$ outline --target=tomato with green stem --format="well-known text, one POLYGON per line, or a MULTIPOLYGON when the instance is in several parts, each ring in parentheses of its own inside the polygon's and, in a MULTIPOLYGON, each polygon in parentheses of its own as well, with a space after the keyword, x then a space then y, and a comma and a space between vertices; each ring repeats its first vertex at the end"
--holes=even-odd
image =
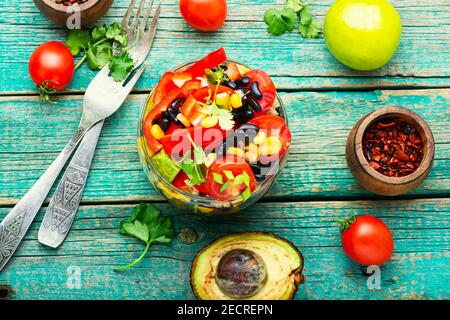
POLYGON ((363 215, 361 216, 354 216, 347 219, 337 220, 340 224, 342 243, 345 253, 353 260, 358 263, 366 266, 383 264, 391 258, 394 247, 394 241, 390 230, 384 222, 372 216, 363 215))
POLYGON ((73 77, 75 70, 75 66, 73 57, 67 46, 60 42, 56 41, 49 41, 39 46, 32 54, 29 61, 29 73, 33 81, 39 90, 41 97, 48 101, 50 95, 48 94, 65 89, 70 83, 73 77))

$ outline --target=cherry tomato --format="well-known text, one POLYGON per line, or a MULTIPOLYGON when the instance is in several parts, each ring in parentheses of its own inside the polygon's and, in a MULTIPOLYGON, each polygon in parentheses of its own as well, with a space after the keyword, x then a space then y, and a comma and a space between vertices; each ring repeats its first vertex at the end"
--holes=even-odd
POLYGON ((206 183, 208 190, 208 194, 213 198, 219 200, 226 200, 230 199, 235 196, 240 195, 247 187, 245 184, 235 185, 230 181, 227 188, 221 192, 222 185, 215 181, 214 177, 214 173, 222 175, 224 183, 228 181, 224 171, 231 171, 234 177, 236 177, 244 172, 248 174, 250 178, 250 184, 249 182, 250 190, 253 192, 256 188, 257 183, 253 173, 248 163, 241 159, 236 158, 232 159, 228 159, 224 158, 224 159, 217 162, 213 164, 209 170, 207 179, 206 183))
POLYGON ((29 73, 34 83, 43 90, 45 86, 47 89, 62 90, 66 88, 70 83, 74 74, 74 59, 70 51, 63 43, 56 41, 50 41, 39 46, 33 53, 30 58, 29 65, 29 73))
POLYGON ((290 146, 292 138, 291 130, 288 128, 284 119, 278 116, 274 115, 264 115, 252 119, 248 122, 255 125, 266 133, 267 137, 274 136, 281 140, 281 148, 279 152, 270 156, 266 156, 265 163, 268 163, 281 157, 286 153, 290 146))
POLYGON ((250 82, 252 83, 256 81, 258 82, 259 88, 263 96, 262 100, 258 101, 262 108, 262 112, 259 114, 265 114, 273 105, 275 101, 276 97, 276 88, 272 80, 269 75, 265 72, 260 70, 251 70, 243 75, 250 78, 250 82))
POLYGON ((204 76, 205 72, 205 69, 212 69, 217 66, 225 62, 227 58, 224 48, 220 48, 210 53, 206 56, 195 63, 182 72, 184 73, 191 74, 193 79, 200 76, 204 76))
POLYGON ((227 7, 226 0, 180 0, 179 4, 181 13, 183 17, 190 26, 201 31, 214 31, 219 29, 225 21, 227 13, 227 7))
POLYGON ((341 221, 342 244, 345 252, 351 259, 358 263, 366 266, 375 265, 380 265, 388 261, 392 255, 394 247, 394 241, 390 230, 383 221, 372 216, 362 215, 364 216, 353 217, 341 221))

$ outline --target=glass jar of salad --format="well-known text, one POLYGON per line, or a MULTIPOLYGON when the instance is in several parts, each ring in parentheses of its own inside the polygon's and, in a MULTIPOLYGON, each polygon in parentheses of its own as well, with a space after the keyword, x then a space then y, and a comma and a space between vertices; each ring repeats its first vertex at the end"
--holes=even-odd
POLYGON ((207 214, 231 213, 239 211, 255 203, 267 192, 286 163, 291 137, 283 104, 270 77, 263 71, 254 69, 235 61, 227 59, 223 48, 211 53, 201 60, 187 63, 164 75, 149 95, 141 113, 138 129, 138 150, 144 171, 156 189, 171 202, 178 206, 191 208, 195 212, 207 214))

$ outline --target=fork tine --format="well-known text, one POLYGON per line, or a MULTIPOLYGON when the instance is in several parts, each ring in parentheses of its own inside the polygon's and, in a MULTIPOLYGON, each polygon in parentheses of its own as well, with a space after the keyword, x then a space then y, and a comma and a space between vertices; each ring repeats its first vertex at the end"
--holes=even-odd
POLYGON ((122 22, 122 26, 124 30, 126 30, 128 29, 131 16, 134 10, 136 0, 133 0, 131 1, 126 13, 122 22))
POLYGON ((154 15, 152 20, 151 25, 148 32, 146 33, 146 37, 148 37, 146 40, 149 46, 151 47, 152 43, 153 43, 154 37, 156 33, 156 28, 160 14, 161 10, 161 3, 160 3, 157 8, 154 15))
POLYGON ((136 71, 135 76, 134 74, 133 79, 132 77, 124 88, 125 91, 123 92, 127 92, 127 95, 133 88, 139 79, 145 68, 143 65, 142 67, 138 68, 140 69, 136 71))
POLYGON ((139 21, 141 14, 143 8, 146 0, 141 0, 141 2, 136 13, 132 24, 131 27, 132 30, 135 30, 139 21))
POLYGON ((150 16, 154 1, 155 0, 151 0, 146 12, 143 18, 143 20, 141 26, 141 32, 144 32, 150 16))

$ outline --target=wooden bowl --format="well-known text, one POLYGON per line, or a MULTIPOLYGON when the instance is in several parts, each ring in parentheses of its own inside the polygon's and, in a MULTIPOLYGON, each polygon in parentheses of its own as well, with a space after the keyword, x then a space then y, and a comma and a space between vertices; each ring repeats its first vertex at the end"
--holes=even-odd
POLYGON ((429 126, 419 115, 407 109, 389 106, 371 113, 362 118, 352 129, 347 140, 346 151, 347 164, 353 175, 363 187, 367 190, 381 195, 392 196, 400 195, 408 192, 415 188, 425 180, 431 169, 435 151, 435 143, 433 135, 429 126), (420 135, 424 147, 423 154, 423 158, 417 170, 407 176, 399 177, 390 177, 386 176, 372 168, 364 155, 362 142, 364 133, 370 125, 381 119, 390 117, 399 118, 407 122, 415 128, 420 135))
MULTIPOLYGON (((81 27, 86 26, 93 23, 105 14, 107 10, 112 6, 113 0, 88 0, 88 1, 80 5, 81 21, 81 27)), ((68 13, 67 10, 69 7, 62 4, 58 4, 51 0, 34 0, 35 3, 39 10, 54 22, 62 26, 66 26, 67 21, 70 16, 75 13, 68 13)))

